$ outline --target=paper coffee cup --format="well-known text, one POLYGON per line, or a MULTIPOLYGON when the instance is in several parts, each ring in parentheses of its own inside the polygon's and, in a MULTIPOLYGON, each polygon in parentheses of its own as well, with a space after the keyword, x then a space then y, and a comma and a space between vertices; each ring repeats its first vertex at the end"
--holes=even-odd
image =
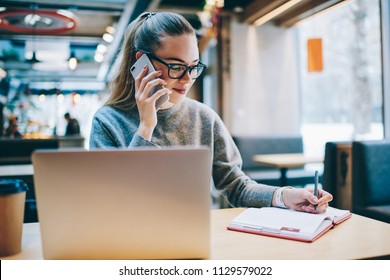
POLYGON ((21 246, 22 230, 24 215, 24 211, 26 192, 28 188, 24 182, 20 180, 0 180, 0 257, 8 256, 16 254, 21 251, 21 246))

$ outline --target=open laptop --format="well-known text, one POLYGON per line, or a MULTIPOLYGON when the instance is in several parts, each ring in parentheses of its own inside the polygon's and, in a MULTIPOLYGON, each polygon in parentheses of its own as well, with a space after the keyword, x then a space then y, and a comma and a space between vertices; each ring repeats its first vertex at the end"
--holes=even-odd
POLYGON ((62 150, 35 151, 32 156, 34 171, 34 179, 44 258, 49 259, 201 259, 209 257, 209 226, 210 204, 211 156, 209 149, 202 147, 194 148, 177 148, 122 150, 96 150, 92 151, 62 150))

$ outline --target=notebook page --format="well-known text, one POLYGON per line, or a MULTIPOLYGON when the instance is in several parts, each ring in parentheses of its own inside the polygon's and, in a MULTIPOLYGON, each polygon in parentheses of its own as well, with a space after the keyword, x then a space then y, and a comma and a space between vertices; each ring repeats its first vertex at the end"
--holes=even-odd
POLYGON ((247 209, 235 218, 232 222, 233 223, 239 224, 244 227, 246 226, 269 230, 281 230, 284 228, 295 231, 300 234, 309 235, 313 234, 326 218, 326 216, 301 212, 285 209, 269 207, 263 208, 251 208, 247 209))
POLYGON ((337 223, 345 218, 350 215, 350 211, 349 210, 345 210, 329 207, 328 207, 326 212, 322 214, 318 214, 322 216, 331 218, 334 222, 335 223, 337 223))

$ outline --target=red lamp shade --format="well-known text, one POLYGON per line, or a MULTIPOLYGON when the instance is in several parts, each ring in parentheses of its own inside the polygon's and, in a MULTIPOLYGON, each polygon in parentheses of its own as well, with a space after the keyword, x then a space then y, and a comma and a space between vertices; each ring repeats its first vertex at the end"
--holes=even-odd
POLYGON ((60 34, 69 32, 77 27, 77 19, 71 12, 63 10, 47 10, 25 9, 15 9, 13 10, 6 10, 0 13, 0 28, 19 33, 39 35, 49 35, 60 34))

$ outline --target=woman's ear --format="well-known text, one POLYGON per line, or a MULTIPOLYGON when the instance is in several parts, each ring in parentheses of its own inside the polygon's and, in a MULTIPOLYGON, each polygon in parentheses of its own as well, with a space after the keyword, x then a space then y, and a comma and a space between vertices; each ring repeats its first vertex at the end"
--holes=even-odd
POLYGON ((137 61, 142 55, 143 53, 141 51, 137 51, 136 56, 137 61))

